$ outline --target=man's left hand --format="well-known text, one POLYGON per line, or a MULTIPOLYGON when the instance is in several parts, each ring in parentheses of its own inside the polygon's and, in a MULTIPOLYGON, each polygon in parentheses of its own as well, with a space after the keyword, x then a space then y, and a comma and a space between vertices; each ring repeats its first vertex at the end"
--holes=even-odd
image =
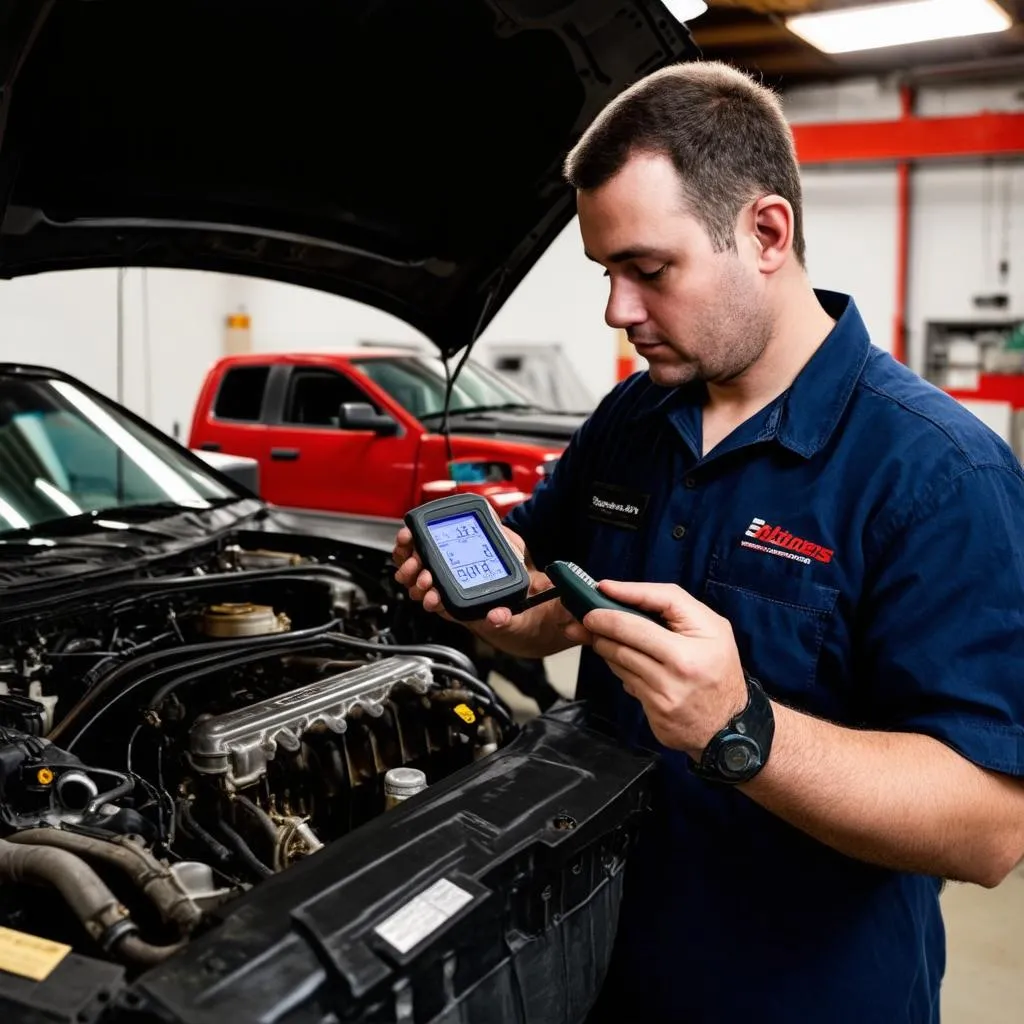
POLYGON ((597 610, 588 613, 581 624, 573 623, 563 629, 567 638, 577 643, 590 643, 622 682, 626 692, 640 701, 655 737, 667 747, 684 751, 697 761, 710 739, 747 705, 747 686, 730 622, 674 584, 632 583, 604 580, 598 585, 601 592, 618 601, 661 616, 667 628, 642 617, 619 611, 597 610))

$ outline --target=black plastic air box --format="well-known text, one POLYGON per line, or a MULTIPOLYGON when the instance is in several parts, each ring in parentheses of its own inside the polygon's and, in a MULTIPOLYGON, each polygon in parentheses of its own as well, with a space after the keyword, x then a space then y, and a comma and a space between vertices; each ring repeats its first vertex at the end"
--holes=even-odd
POLYGON ((434 786, 315 856, 268 881, 226 909, 224 920, 171 960, 145 974, 122 993, 115 1012, 117 1021, 216 1024, 239 1021, 441 1024, 575 1024, 586 1016, 605 974, 616 929, 625 861, 649 801, 654 758, 631 753, 582 724, 582 706, 566 704, 531 722, 510 746, 434 786))

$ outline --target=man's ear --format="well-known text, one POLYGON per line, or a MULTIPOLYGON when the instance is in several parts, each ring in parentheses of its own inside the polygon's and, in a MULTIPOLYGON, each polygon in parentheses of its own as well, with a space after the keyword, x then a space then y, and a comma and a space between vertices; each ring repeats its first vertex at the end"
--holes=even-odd
POLYGON ((791 203, 781 196, 772 194, 757 199, 752 205, 750 215, 750 225, 759 248, 758 269, 763 273, 769 274, 778 271, 786 262, 792 250, 795 226, 795 216, 791 203))

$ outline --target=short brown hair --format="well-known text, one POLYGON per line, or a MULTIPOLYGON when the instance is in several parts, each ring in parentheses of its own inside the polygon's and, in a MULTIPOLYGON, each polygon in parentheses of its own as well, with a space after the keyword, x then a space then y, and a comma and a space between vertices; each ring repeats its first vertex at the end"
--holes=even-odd
POLYGON ((563 172, 575 189, 587 191, 600 187, 620 171, 630 156, 641 152, 666 154, 673 161, 681 180, 684 197, 708 233, 717 252, 735 248, 735 220, 744 204, 762 194, 776 194, 788 200, 794 211, 793 249, 801 265, 805 262, 801 185, 792 134, 776 94, 736 69, 718 62, 691 62, 666 67, 642 79, 611 101, 591 124, 566 159, 563 172))

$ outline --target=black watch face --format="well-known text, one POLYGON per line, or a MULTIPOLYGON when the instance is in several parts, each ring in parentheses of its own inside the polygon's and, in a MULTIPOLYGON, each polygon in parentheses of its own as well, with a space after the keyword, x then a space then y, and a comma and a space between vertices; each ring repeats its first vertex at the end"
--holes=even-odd
POLYGON ((732 736, 724 740, 718 756, 718 765, 723 774, 732 777, 742 777, 760 767, 760 749, 754 741, 746 737, 738 736, 732 736))

